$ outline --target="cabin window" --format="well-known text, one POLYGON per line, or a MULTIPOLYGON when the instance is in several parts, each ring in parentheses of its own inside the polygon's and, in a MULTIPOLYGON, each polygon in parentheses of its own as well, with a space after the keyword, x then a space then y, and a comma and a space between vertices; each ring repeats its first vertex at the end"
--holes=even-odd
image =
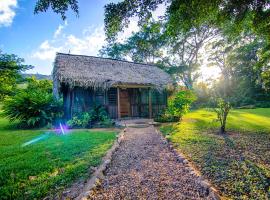
POLYGON ((163 92, 158 92, 157 90, 153 90, 152 93, 152 104, 155 105, 166 105, 166 94, 163 90, 163 92))
POLYGON ((108 104, 111 105, 117 105, 117 89, 115 88, 110 88, 108 91, 107 96, 108 94, 108 104))
POLYGON ((141 97, 140 101, 141 99, 140 104, 140 116, 143 117, 148 117, 149 113, 149 90, 147 89, 141 89, 141 96, 139 97, 141 97))
POLYGON ((82 89, 80 88, 74 88, 73 93, 73 108, 72 106, 73 111, 71 112, 75 113, 79 113, 83 111, 83 108, 85 104, 84 97, 84 93, 82 89))
POLYGON ((100 89, 98 90, 96 90, 95 93, 95 103, 97 106, 100 105, 104 105, 104 91, 100 89))

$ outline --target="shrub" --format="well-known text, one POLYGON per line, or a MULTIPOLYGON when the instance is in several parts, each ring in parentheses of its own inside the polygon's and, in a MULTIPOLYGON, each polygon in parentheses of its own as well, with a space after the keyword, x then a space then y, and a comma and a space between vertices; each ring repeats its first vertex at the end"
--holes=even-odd
POLYGON ((218 99, 217 100, 217 106, 214 110, 217 114, 217 119, 220 123, 220 133, 223 134, 225 133, 226 129, 225 129, 226 127, 227 117, 231 108, 231 104, 228 102, 227 102, 221 98, 220 98, 218 99))
POLYGON ((176 91, 168 100, 168 106, 166 110, 156 118, 155 117, 155 121, 162 122, 175 122, 181 120, 183 115, 188 112, 189 109, 192 102, 196 101, 196 97, 192 90, 181 90, 180 91, 176 91))
POLYGON ((16 94, 12 96, 6 98, 3 103, 3 115, 8 118, 12 121, 18 120, 20 127, 40 127, 45 126, 50 124, 58 117, 62 116, 62 103, 54 99, 52 92, 52 82, 48 80, 37 80, 33 78, 27 80, 27 87, 25 88, 17 89, 16 94))
POLYGON ((85 112, 83 112, 83 113, 75 115, 72 119, 67 122, 68 126, 72 128, 86 128, 90 126, 91 119, 91 115, 89 113, 85 112))
POLYGON ((179 121, 179 117, 174 117, 176 116, 169 115, 165 113, 158 115, 154 120, 157 122, 165 123, 168 122, 177 122, 179 121))
POLYGON ((70 128, 89 128, 94 126, 95 125, 99 126, 100 127, 111 127, 113 124, 112 120, 109 117, 104 107, 100 106, 95 106, 88 112, 78 113, 70 120, 67 123, 70 128))

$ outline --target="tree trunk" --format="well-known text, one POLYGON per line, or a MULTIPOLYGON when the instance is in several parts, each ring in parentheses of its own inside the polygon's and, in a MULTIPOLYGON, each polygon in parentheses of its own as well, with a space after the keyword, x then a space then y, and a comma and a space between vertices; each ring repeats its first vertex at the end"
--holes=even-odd
POLYGON ((220 127, 220 134, 225 134, 225 126, 224 125, 220 127))

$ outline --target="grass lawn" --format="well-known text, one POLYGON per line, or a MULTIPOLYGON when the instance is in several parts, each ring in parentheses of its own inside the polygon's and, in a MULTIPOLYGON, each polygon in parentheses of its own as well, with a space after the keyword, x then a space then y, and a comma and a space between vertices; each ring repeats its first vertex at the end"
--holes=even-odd
POLYGON ((116 132, 110 131, 103 131, 103 132, 83 130, 73 131, 66 135, 58 136, 54 133, 46 130, 15 130, 9 125, 7 120, 0 118, 0 199, 40 199, 51 194, 55 194, 79 179, 86 179, 89 175, 89 167, 96 166, 100 163, 102 157, 112 145, 116 137, 116 132), (30 140, 40 136, 44 136, 43 140, 37 142, 27 146, 22 147, 22 144, 30 140))
POLYGON ((209 179, 216 188, 218 188, 223 196, 234 199, 270 199, 270 108, 260 108, 258 109, 244 109, 232 110, 229 115, 227 128, 228 134, 223 136, 218 134, 219 127, 219 123, 215 121, 216 114, 208 110, 202 109, 190 112, 186 115, 181 123, 165 125, 161 127, 161 131, 172 141, 176 148, 180 149, 195 165, 205 177, 209 179))

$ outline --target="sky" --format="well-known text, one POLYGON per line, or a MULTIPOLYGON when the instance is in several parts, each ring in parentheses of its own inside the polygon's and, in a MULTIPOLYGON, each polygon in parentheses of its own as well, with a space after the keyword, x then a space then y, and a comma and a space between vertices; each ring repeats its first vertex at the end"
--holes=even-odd
MULTIPOLYGON (((61 16, 54 13, 50 10, 44 13, 34 14, 34 7, 37 0, 0 0, 0 50, 5 53, 14 54, 25 59, 25 64, 33 65, 35 67, 26 73, 36 73, 49 75, 52 72, 54 59, 57 52, 97 56, 100 48, 106 44, 104 30, 104 5, 111 2, 120 1, 118 0, 79 0, 79 17, 76 16, 74 12, 68 10, 66 22, 62 20, 61 16)), ((129 37, 134 32, 138 31, 137 18, 132 18, 129 27, 119 34, 118 39, 122 41, 129 37)), ((202 76, 206 78, 215 76, 218 72, 203 65, 201 69, 202 76)), ((154 19, 158 19, 158 17, 164 15, 165 7, 160 6, 153 14, 154 19)))
MULTIPOLYGON (((35 68, 27 72, 30 73, 51 74, 51 73, 56 52, 90 55, 97 56, 100 48, 105 44, 104 23, 104 5, 113 1, 111 0, 79 0, 79 18, 71 10, 67 14, 67 20, 63 21, 60 16, 54 13, 50 9, 47 13, 34 14, 34 7, 37 0, 0 0, 0 49, 5 53, 13 53, 25 59, 25 63, 33 65, 35 68)), ((137 31, 138 29, 136 20, 134 19, 131 23, 129 28, 119 35, 119 39, 123 40, 131 35, 133 31, 137 31)))

